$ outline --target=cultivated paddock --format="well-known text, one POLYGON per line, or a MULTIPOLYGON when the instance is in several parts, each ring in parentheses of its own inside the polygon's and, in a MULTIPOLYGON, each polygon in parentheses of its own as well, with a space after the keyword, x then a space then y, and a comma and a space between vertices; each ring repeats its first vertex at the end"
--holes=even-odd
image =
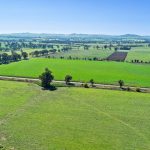
POLYGON ((108 61, 125 61, 125 60, 127 56, 128 52, 115 52, 108 57, 107 58, 108 61))

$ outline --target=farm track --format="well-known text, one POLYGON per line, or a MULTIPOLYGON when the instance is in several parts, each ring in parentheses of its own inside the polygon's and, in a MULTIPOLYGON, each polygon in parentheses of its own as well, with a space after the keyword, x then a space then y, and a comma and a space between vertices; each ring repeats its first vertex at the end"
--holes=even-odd
MULTIPOLYGON (((1 76, 0 75, 0 80, 13 81, 21 82, 34 83, 40 82, 40 80, 38 79, 29 78, 17 77, 1 76)), ((120 87, 118 85, 106 84, 96 84, 98 83, 94 84, 95 88, 99 89, 103 89, 116 90, 120 90, 120 87)), ((142 92, 146 93, 150 93, 150 88, 141 87, 140 90, 142 92)), ((80 87, 85 83, 81 82, 72 82, 71 83, 75 85, 73 86, 80 87)), ((53 83, 61 84, 65 84, 65 81, 54 80, 53 83)), ((130 88, 132 91, 136 91, 136 87, 132 87, 134 86, 130 87, 130 88)), ((126 88, 129 86, 124 86, 124 88, 126 88)))

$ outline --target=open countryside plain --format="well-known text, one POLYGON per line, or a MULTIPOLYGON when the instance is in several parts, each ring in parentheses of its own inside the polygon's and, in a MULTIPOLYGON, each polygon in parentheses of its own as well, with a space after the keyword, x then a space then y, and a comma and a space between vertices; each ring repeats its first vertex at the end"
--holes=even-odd
POLYGON ((0 14, 1 18, 0 29, 0 150, 150 150, 150 21, 147 20, 150 18, 150 0, 111 0, 107 1, 101 0, 39 0, 0 0, 1 4, 0 14))

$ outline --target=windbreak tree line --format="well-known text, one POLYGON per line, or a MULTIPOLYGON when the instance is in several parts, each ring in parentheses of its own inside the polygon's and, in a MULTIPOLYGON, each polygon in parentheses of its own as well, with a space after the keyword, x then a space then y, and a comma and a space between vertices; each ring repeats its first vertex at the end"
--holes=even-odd
POLYGON ((0 50, 7 51, 13 50, 13 51, 17 50, 21 50, 23 48, 29 48, 33 49, 40 48, 44 49, 49 48, 53 48, 53 45, 48 43, 42 43, 28 42, 18 42, 12 41, 14 42, 8 41, 4 42, 1 43, 0 41, 0 50))
POLYGON ((49 50, 45 49, 43 50, 37 50, 30 53, 31 56, 34 57, 38 57, 47 55, 56 53, 58 51, 55 49, 49 50))
POLYGON ((7 64, 11 62, 16 62, 22 60, 22 58, 25 59, 29 58, 28 57, 28 53, 24 52, 23 52, 20 54, 17 53, 12 51, 11 55, 10 55, 6 53, 4 53, 0 54, 0 64, 7 64))

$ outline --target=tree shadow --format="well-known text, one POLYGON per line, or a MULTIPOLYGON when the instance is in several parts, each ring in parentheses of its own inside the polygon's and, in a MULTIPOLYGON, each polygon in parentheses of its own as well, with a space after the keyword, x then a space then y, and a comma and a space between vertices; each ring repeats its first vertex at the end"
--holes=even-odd
POLYGON ((69 83, 66 85, 71 86, 75 86, 75 84, 73 83, 69 83))
POLYGON ((56 91, 57 89, 58 88, 52 85, 50 87, 44 88, 43 86, 42 90, 52 91, 56 91))

